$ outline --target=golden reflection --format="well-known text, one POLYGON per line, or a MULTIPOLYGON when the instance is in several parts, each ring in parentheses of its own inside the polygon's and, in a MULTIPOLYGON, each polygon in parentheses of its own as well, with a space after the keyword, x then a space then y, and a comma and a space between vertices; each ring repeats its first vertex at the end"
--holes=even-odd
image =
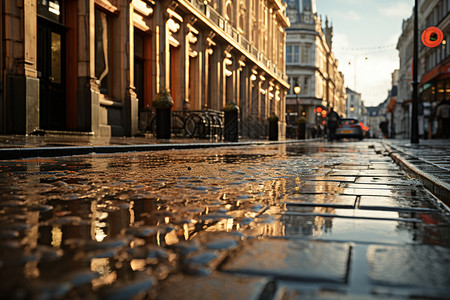
POLYGON ((38 266, 38 261, 33 261, 25 264, 23 272, 26 278, 37 278, 40 276, 40 272, 38 266))
POLYGON ((227 219, 224 221, 225 225, 224 223, 225 227, 224 225, 226 231, 228 232, 232 230, 233 228, 233 223, 234 225, 233 219, 229 218, 231 219, 227 219))
POLYGON ((91 234, 91 238, 99 242, 103 241, 106 237, 107 235, 104 229, 104 228, 108 227, 107 226, 106 222, 102 222, 102 220, 106 219, 108 217, 108 213, 104 212, 98 211, 97 201, 93 201, 91 205, 92 216, 93 222, 92 220, 91 234))
POLYGON ((189 238, 189 230, 188 225, 189 224, 185 223, 183 225, 184 236, 185 240, 188 240, 189 238))
POLYGON ((52 240, 51 245, 56 248, 60 248, 62 241, 62 232, 60 227, 53 227, 51 232, 52 234, 52 240))
POLYGON ((117 278, 117 275, 115 271, 113 272, 111 271, 109 258, 95 258, 91 260, 91 265, 90 267, 91 271, 95 272, 100 274, 100 277, 92 280, 92 286, 94 290, 104 285, 109 285, 113 283, 117 278))
POLYGON ((171 231, 171 232, 165 235, 165 243, 168 245, 173 245, 179 242, 179 240, 177 236, 175 231, 171 231))
POLYGON ((146 260, 144 259, 134 259, 130 261, 130 266, 133 271, 144 271, 145 269, 146 264, 146 260))
POLYGON ((168 217, 166 217, 164 218, 165 224, 169 224, 170 222, 170 218, 168 217))
POLYGON ((158 230, 156 237, 156 242, 158 246, 161 246, 161 234, 158 230))
POLYGON ((132 226, 133 226, 133 225, 135 221, 135 216, 134 205, 134 201, 132 201, 131 200, 129 209, 130 217, 130 224, 128 225, 132 226))

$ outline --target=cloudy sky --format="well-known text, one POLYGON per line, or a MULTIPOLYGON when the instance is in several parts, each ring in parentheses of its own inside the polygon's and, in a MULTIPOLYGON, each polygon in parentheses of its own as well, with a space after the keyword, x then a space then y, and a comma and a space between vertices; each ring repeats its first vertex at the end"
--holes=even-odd
POLYGON ((339 61, 339 70, 344 73, 346 86, 361 93, 366 106, 375 106, 386 99, 388 91, 391 85, 391 73, 400 66, 396 46, 401 33, 402 21, 413 15, 414 0, 316 0, 317 12, 325 23, 325 16, 333 26, 334 33, 333 42, 333 49, 335 56, 339 61))

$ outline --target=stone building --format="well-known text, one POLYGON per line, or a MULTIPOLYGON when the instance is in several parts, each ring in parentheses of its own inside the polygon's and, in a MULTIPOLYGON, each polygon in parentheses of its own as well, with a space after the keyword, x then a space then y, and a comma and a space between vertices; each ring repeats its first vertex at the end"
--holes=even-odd
POLYGON ((316 108, 326 110, 332 107, 341 115, 345 115, 345 108, 346 94, 343 74, 338 69, 338 63, 332 51, 332 45, 333 27, 326 21, 323 29, 321 20, 317 14, 315 0, 287 0, 287 14, 292 25, 287 29, 286 54, 286 72, 289 77, 290 88, 288 92, 286 101, 288 123, 294 124, 300 115, 307 120, 307 129, 320 124, 324 119, 317 116, 316 108))
MULTIPOLYGON (((418 118, 419 126, 419 136, 423 138, 440 138, 440 133, 439 121, 434 116, 435 109, 441 100, 450 98, 450 48, 447 44, 450 39, 450 2, 447 0, 421 0, 418 5, 419 48, 418 56, 419 108, 419 114, 418 118), (436 47, 430 48, 425 46, 421 40, 421 35, 423 31, 430 27, 438 27, 443 33, 444 42, 436 47)), ((397 47, 399 51, 399 71, 398 94, 394 109, 395 117, 398 121, 395 127, 396 136, 404 138, 410 137, 412 102, 412 80, 413 54, 414 14, 410 18, 403 21, 402 28, 402 33, 398 40, 397 47)))
POLYGON ((346 93, 347 97, 346 104, 346 117, 350 118, 354 118, 359 120, 362 121, 363 112, 364 108, 364 103, 362 99, 361 93, 359 93, 348 88, 346 88, 346 93))
POLYGON ((280 117, 279 130, 282 137, 285 129, 285 104, 286 92, 289 87, 285 73, 285 29, 290 25, 281 0, 104 0, 27 0, 21 1, 5 0, 0 7, 1 21, 1 61, 0 112, 2 116, 0 132, 7 133, 29 134, 38 131, 62 131, 104 136, 131 136, 139 133, 139 113, 150 108, 155 95, 162 90, 169 90, 174 102, 173 110, 184 111, 212 109, 220 111, 227 102, 234 102, 240 107, 241 135, 251 137, 262 137, 266 135, 267 118, 272 111, 280 117))

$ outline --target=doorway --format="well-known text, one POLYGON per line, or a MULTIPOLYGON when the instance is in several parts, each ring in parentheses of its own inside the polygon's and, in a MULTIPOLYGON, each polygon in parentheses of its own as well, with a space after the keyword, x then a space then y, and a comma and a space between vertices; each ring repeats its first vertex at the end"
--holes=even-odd
POLYGON ((65 83, 65 27, 46 19, 38 17, 37 40, 37 65, 38 77, 40 81, 40 128, 51 130, 66 130, 66 106, 65 83))

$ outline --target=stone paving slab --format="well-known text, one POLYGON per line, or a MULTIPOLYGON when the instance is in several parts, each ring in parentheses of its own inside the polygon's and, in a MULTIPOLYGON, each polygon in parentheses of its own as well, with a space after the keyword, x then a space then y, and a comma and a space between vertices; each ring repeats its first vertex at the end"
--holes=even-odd
POLYGON ((417 186, 422 184, 418 181, 405 178, 407 177, 401 178, 379 177, 373 177, 367 176, 369 177, 358 177, 355 181, 355 183, 365 184, 369 183, 370 184, 377 184, 392 185, 396 185, 417 186))
POLYGON ((361 196, 359 202, 359 208, 362 209, 392 210, 401 211, 406 211, 429 212, 438 212, 439 210, 429 202, 424 202, 422 198, 420 201, 415 201, 409 197, 397 197, 375 196, 361 196))
POLYGON ((445 290, 448 297, 450 294, 450 277, 448 273, 450 269, 450 249, 445 247, 422 245, 385 246, 377 245, 373 245, 369 247, 367 255, 370 267, 369 274, 370 280, 377 284, 422 287, 445 290))
MULTIPOLYGON (((414 217, 407 213, 403 216, 399 215, 395 218, 384 218, 379 213, 377 218, 370 218, 316 213, 315 212, 304 214, 287 213, 277 216, 277 220, 285 224, 282 229, 277 226, 275 222, 267 224, 265 228, 259 229, 257 233, 263 238, 276 237, 289 239, 304 238, 357 243, 392 244, 397 245, 427 243, 431 242, 445 246, 450 246, 450 225, 437 216, 428 214, 418 215, 414 217)), ((386 216, 392 216, 391 212, 386 216)))
POLYGON ((238 300, 259 300, 269 282, 269 278, 258 276, 249 277, 245 276, 239 276, 220 273, 215 273, 210 276, 175 276, 167 280, 160 289, 157 299, 162 300, 175 300, 184 299, 188 300, 209 299, 238 300))
POLYGON ((248 240, 243 244, 242 249, 238 254, 227 262, 222 268, 223 271, 232 273, 271 276, 269 277, 309 281, 317 281, 345 283, 347 279, 348 266, 351 250, 350 244, 346 243, 330 243, 315 241, 291 240, 278 240, 268 239, 266 240, 248 240))
POLYGON ((285 204, 288 206, 306 206, 323 207, 346 208, 354 208, 356 201, 356 196, 352 196, 321 194, 316 195, 306 194, 292 196, 290 195, 280 202, 280 204, 285 204))
POLYGON ((388 170, 380 170, 376 169, 374 170, 367 170, 361 171, 349 170, 333 171, 326 175, 333 176, 347 176, 366 177, 383 177, 400 178, 404 177, 404 174, 400 172, 392 172, 388 170))

